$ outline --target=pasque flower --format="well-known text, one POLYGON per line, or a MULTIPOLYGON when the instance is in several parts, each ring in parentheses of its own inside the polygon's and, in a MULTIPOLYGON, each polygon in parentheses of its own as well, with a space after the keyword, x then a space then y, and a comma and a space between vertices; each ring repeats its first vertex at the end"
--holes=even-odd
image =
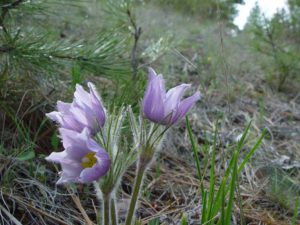
POLYGON ((90 136, 88 129, 85 127, 81 133, 71 130, 61 128, 59 129, 62 139, 63 146, 65 150, 61 152, 54 152, 49 155, 46 160, 58 163, 60 163, 62 169, 61 176, 57 183, 57 184, 74 182, 75 183, 87 183, 98 180, 98 179, 106 174, 110 167, 110 161, 109 154, 94 141, 90 136))
POLYGON ((105 109, 102 104, 101 100, 98 94, 94 85, 88 82, 89 92, 86 92, 81 85, 77 84, 76 86, 76 90, 74 94, 74 98, 72 103, 67 103, 59 101, 57 103, 57 111, 46 114, 50 119, 56 122, 63 128, 69 129, 80 132, 86 127, 90 131, 91 135, 97 133, 104 124, 105 122, 105 109))
POLYGON ((182 84, 173 88, 166 92, 165 87, 165 83, 163 78, 161 74, 157 75, 155 71, 151 68, 149 68, 147 89, 146 89, 143 101, 143 109, 145 117, 151 121, 157 123, 165 125, 170 125, 174 124, 184 117, 189 110, 200 98, 200 92, 198 91, 191 96, 182 100, 181 99, 183 96, 186 89, 190 87, 190 84, 182 84))

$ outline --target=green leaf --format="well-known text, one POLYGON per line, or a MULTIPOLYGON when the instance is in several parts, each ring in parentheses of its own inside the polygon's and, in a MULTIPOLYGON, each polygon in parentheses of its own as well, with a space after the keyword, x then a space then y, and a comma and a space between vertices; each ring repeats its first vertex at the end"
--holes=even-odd
POLYGON ((181 218, 181 225, 188 225, 187 220, 187 216, 184 212, 181 218))
POLYGON ((297 218, 299 206, 299 196, 297 196, 295 204, 293 216, 292 221, 292 225, 295 225, 297 221, 297 218))
POLYGON ((16 158, 19 160, 23 161, 27 161, 33 159, 35 157, 35 153, 33 149, 29 149, 31 150, 24 151, 19 154, 16 158))
POLYGON ((225 223, 226 225, 230 225, 231 224, 232 210, 234 202, 234 195, 236 183, 237 177, 238 176, 237 172, 237 168, 238 152, 236 152, 234 156, 234 164, 233 168, 231 181, 230 185, 229 198, 227 207, 225 215, 225 223))
POLYGON ((56 131, 51 137, 51 146, 52 146, 54 150, 58 150, 59 142, 60 144, 60 138, 59 140, 58 135, 56 131))
POLYGON ((238 168, 238 169, 237 173, 239 174, 255 152, 261 144, 266 134, 267 129, 264 129, 262 133, 262 134, 258 140, 249 152, 244 158, 242 162, 238 168))
POLYGON ((149 225, 159 225, 160 224, 160 220, 159 217, 157 218, 155 218, 149 221, 149 225))
POLYGON ((190 123, 188 119, 188 117, 186 117, 186 124, 190 140, 191 141, 192 149, 194 156, 196 164, 197 170, 197 174, 199 178, 200 189, 201 191, 202 197, 204 194, 204 187, 202 181, 202 174, 201 170, 200 161, 198 154, 198 150, 197 149, 195 140, 193 135, 192 130, 190 123))

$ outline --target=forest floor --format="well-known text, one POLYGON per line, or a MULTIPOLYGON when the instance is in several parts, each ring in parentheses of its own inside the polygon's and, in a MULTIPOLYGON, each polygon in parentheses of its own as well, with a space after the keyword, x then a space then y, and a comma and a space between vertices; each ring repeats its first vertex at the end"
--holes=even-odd
MULTIPOLYGON (((265 128, 268 132, 261 145, 239 178, 239 189, 243 207, 237 199, 234 205, 233 224, 263 224, 268 225, 291 224, 296 196, 300 194, 299 186, 300 182, 300 102, 299 81, 287 81, 282 92, 276 90, 276 73, 271 80, 260 65, 265 58, 251 48, 251 37, 242 33, 230 31, 222 22, 210 22, 152 5, 137 9, 137 20, 143 31, 139 45, 142 58, 141 69, 150 64, 159 73, 164 74, 168 88, 183 82, 192 84, 194 90, 199 89, 202 93, 202 98, 188 115, 198 144, 200 160, 204 158, 205 151, 201 150, 204 145, 213 143, 215 129, 218 125, 218 137, 216 161, 216 176, 221 178, 227 161, 230 157, 238 139, 249 122, 253 121, 241 156, 243 156, 254 144, 265 128)), ((99 218, 97 214, 99 206, 92 185, 55 186, 56 173, 43 158, 49 151, 49 133, 55 129, 55 125, 44 133, 44 138, 40 136, 35 144, 38 147, 35 160, 16 160, 9 157, 0 157, 1 202, 10 207, 10 213, 1 205, 1 217, 8 218, 12 221, 22 220, 22 224, 85 224, 83 215, 84 210, 95 223, 99 218)), ((178 224, 184 212, 190 224, 198 224, 201 210, 201 201, 195 163, 185 123, 182 121, 168 133, 162 149, 157 155, 157 159, 151 166, 147 174, 138 211, 138 216, 143 224, 178 224)), ((125 175, 118 196, 120 219, 124 218, 128 203, 135 174, 135 169, 133 165, 125 175)), ((55 93, 49 97, 46 95, 32 119, 26 118, 33 123, 50 109, 49 102, 53 103, 61 93, 55 93)), ((208 188, 209 178, 209 170, 204 180, 204 186, 208 188)), ((2 130, 1 137, 12 134, 2 130)), ((0 224, 6 225, 8 220, 1 219, 0 224)), ((23 101, 27 101, 25 94, 23 101)))

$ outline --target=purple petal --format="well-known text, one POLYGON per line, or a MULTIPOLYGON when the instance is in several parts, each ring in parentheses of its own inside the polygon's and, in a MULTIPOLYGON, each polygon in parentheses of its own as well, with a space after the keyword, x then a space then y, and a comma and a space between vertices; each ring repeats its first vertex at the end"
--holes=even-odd
POLYGON ((149 67, 148 70, 148 81, 149 79, 148 83, 154 79, 160 78, 159 79, 159 86, 161 90, 162 99, 166 98, 165 97, 166 90, 165 89, 165 82, 163 78, 162 74, 157 75, 157 74, 154 70, 153 68, 149 67))
POLYGON ((91 109, 92 107, 90 98, 90 94, 84 90, 84 89, 81 85, 77 84, 76 87, 76 91, 74 92, 74 96, 77 101, 77 102, 80 106, 84 108, 86 106, 90 107, 91 109))
POLYGON ((98 179, 106 174, 110 167, 110 160, 107 152, 103 153, 96 153, 95 158, 96 156, 97 162, 93 167, 83 169, 80 175, 79 181, 84 183, 88 183, 93 181, 98 180, 98 179))
MULTIPOLYGON (((143 103, 143 110, 146 117, 150 120, 154 122, 158 122, 162 120, 164 117, 163 94, 164 95, 162 88, 160 88, 164 85, 162 84, 163 80, 162 78, 157 76, 158 77, 153 77, 148 81, 148 85, 144 96, 143 103)), ((151 74, 150 77, 152 76, 151 74)))
POLYGON ((62 170, 60 179, 57 182, 57 184, 67 183, 74 182, 78 182, 78 179, 83 168, 82 167, 80 163, 72 162, 73 163, 67 162, 69 163, 61 163, 62 170))
POLYGON ((86 143, 87 149, 94 152, 103 153, 107 154, 107 152, 97 144, 97 142, 90 138, 86 143))
POLYGON ((90 93, 91 94, 95 95, 94 96, 101 105, 101 100, 100 96, 99 96, 96 88, 94 84, 90 82, 88 82, 87 85, 89 87, 90 93))
POLYGON ((53 112, 46 114, 50 119, 56 122, 63 128, 74 130, 78 132, 82 131, 84 127, 88 127, 92 135, 98 132, 100 128, 104 125, 105 121, 105 109, 102 104, 100 97, 97 92, 95 86, 91 83, 87 83, 91 93, 86 92, 82 86, 78 84, 76 86, 76 90, 74 94, 74 98, 72 103, 67 103, 60 101, 57 102, 57 106, 58 112, 53 112))
POLYGON ((195 94, 185 99, 179 104, 178 109, 176 112, 176 113, 172 119, 171 124, 177 123, 180 119, 184 117, 193 105, 200 99, 201 95, 199 91, 198 90, 195 94))
POLYGON ((54 112, 46 113, 46 116, 53 121, 59 123, 61 125, 63 122, 61 113, 56 111, 52 111, 54 112))
POLYGON ((77 137, 79 133, 73 130, 66 129, 64 128, 60 128, 59 131, 60 134, 62 139, 63 145, 64 148, 68 148, 73 146, 74 139, 74 137, 76 141, 77 139, 77 137))
POLYGON ((44 158, 48 161, 60 163, 67 155, 66 151, 61 151, 63 152, 52 152, 48 157, 44 158))
POLYGON ((153 78, 157 77, 157 75, 154 69, 150 67, 148 69, 148 79, 150 82, 153 78))
POLYGON ((74 116, 72 115, 70 111, 71 105, 70 103, 66 103, 59 101, 57 103, 58 112, 56 111, 49 113, 46 114, 47 117, 59 124, 63 128, 75 130, 79 132, 83 129, 83 124, 82 124, 75 120, 74 116))
POLYGON ((160 74, 156 77, 159 79, 160 88, 161 92, 161 96, 163 100, 166 98, 165 82, 165 80, 163 79, 163 75, 161 74, 160 74))
POLYGON ((89 81, 88 86, 90 90, 91 100, 94 112, 96 116, 97 121, 98 123, 101 127, 104 126, 105 121, 106 119, 105 110, 102 104, 102 102, 100 96, 99 96, 95 87, 92 83, 91 84, 89 81))
POLYGON ((60 125, 62 127, 68 129, 75 130, 79 132, 83 129, 84 125, 75 120, 73 116, 72 115, 64 114, 63 114, 60 112, 53 111, 55 112, 48 113, 45 115, 49 118, 60 125))
POLYGON ((73 115, 62 115, 62 120, 61 127, 68 129, 75 130, 73 131, 81 132, 84 127, 84 125, 76 120, 75 119, 73 115))
POLYGON ((95 142, 90 136, 90 132, 88 128, 84 128, 81 133, 76 132, 76 131, 63 128, 60 128, 59 131, 61 135, 63 144, 65 150, 59 153, 55 152, 49 155, 46 159, 47 160, 55 162, 60 163, 62 168, 61 176, 57 184, 75 182, 80 182, 85 183, 93 181, 98 179, 106 174, 110 167, 110 159, 108 153, 95 142), (89 168, 83 168, 83 163, 84 157, 88 157, 92 156, 88 153, 96 153, 95 157, 97 161, 93 167, 89 168))
POLYGON ((57 102, 57 107, 58 111, 65 114, 69 113, 71 105, 70 103, 67 103, 60 101, 57 102))
POLYGON ((95 123, 95 119, 93 115, 93 113, 90 108, 84 107, 86 108, 82 108, 76 103, 78 103, 75 99, 70 110, 74 118, 77 122, 82 124, 85 127, 89 127, 87 128, 93 129, 93 123, 95 123))
POLYGON ((81 133, 75 132, 75 131, 62 128, 60 128, 59 131, 61 135, 64 148, 65 148, 69 158, 72 159, 77 160, 81 160, 82 157, 89 152, 89 151, 86 144, 90 137, 90 134, 87 128, 84 128, 82 132, 81 133))
POLYGON ((172 112, 174 110, 176 110, 184 93, 187 88, 191 86, 190 84, 182 84, 180 85, 175 87, 171 89, 167 92, 166 97, 164 104, 165 110, 165 116, 166 116, 172 112))

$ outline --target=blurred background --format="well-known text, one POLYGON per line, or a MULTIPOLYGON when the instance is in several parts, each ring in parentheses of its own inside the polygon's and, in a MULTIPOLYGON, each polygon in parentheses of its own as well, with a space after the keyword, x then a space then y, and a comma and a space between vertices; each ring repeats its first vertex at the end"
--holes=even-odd
MULTIPOLYGON (((68 188, 54 186, 59 168, 46 162, 43 158, 53 151, 61 151, 62 147, 54 124, 45 118, 46 113, 54 110, 57 100, 71 102, 76 83, 84 85, 89 81, 94 81, 108 111, 126 105, 132 105, 134 112, 139 113, 140 100, 143 96, 147 77, 146 71, 149 66, 165 76, 167 88, 183 83, 192 83, 192 91, 199 89, 204 95, 189 116, 199 149, 199 159, 210 154, 208 145, 214 141, 214 130, 218 123, 218 138, 216 162, 216 176, 222 175, 228 158, 247 124, 252 121, 244 152, 253 144, 265 127, 268 132, 259 149, 239 179, 241 206, 237 200, 234 209, 233 224, 291 224, 296 197, 299 193, 300 137, 300 0, 294 0, 152 0, 46 0, 0 0, 0 194, 0 224, 86 224, 79 212, 78 199, 80 195, 81 204, 94 222, 99 221, 98 206, 91 186, 72 185, 68 188)), ((178 224, 183 213, 187 215, 189 224, 199 224, 199 194, 195 167, 185 124, 183 121, 171 130, 157 161, 153 164, 146 179, 138 214, 142 224, 178 224)), ((135 171, 133 167, 124 177, 119 195, 121 219, 126 211, 135 171)))

